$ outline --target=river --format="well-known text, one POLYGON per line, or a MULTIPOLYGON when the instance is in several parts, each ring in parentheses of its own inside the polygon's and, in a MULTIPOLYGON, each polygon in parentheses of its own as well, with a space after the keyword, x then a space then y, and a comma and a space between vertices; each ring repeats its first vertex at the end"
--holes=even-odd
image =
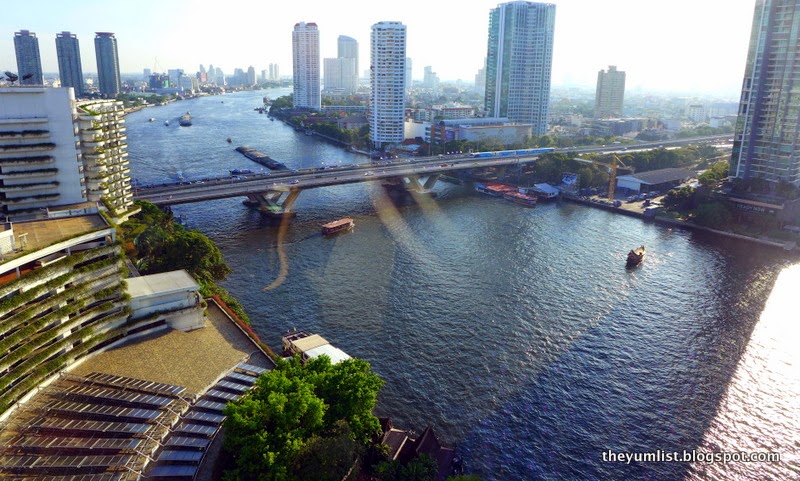
MULTIPOLYGON (((797 355, 800 264, 783 252, 728 239, 649 224, 633 218, 570 203, 543 204, 530 209, 482 195, 466 187, 439 183, 436 198, 400 208, 388 201, 381 186, 365 183, 303 191, 294 207, 298 215, 285 230, 234 199, 174 207, 175 214, 213 239, 234 271, 222 285, 242 302, 261 338, 277 350, 283 333, 294 328, 316 331, 353 356, 366 359, 385 381, 377 410, 399 426, 420 430, 431 424, 443 442, 457 446, 467 468, 487 480, 727 480, 800 478, 800 359, 797 355), (603 453, 679 451, 696 449, 714 452, 767 451, 780 453, 780 463, 604 462, 603 453), (345 216, 355 218, 355 230, 329 239, 319 235, 319 224, 345 216), (645 243, 649 255, 637 269, 624 269, 627 250, 645 243)), ((234 168, 261 169, 232 149, 240 144, 255 148, 294 168, 364 161, 361 157, 296 131, 253 110, 265 95, 275 98, 290 91, 285 89, 239 93, 181 101, 126 116, 132 175, 143 183, 221 176, 234 168), (191 110, 193 126, 178 128, 176 118, 191 110)))

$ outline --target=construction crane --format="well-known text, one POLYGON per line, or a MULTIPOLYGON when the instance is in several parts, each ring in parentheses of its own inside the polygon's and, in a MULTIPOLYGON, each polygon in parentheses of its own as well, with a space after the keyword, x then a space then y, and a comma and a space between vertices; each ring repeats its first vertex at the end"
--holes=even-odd
POLYGON ((623 168, 630 169, 622 160, 618 158, 616 154, 612 154, 612 160, 609 162, 604 162, 596 160, 592 160, 579 158, 575 158, 574 160, 591 164, 604 166, 608 169, 609 173, 608 199, 613 202, 614 201, 614 197, 616 185, 616 180, 617 164, 621 165, 623 168))

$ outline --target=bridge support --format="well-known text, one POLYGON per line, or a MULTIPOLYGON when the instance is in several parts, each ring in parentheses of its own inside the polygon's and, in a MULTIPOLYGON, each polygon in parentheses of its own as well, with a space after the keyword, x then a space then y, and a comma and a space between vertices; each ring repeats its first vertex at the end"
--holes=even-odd
POLYGON ((293 217, 297 214, 292 211, 293 204, 299 195, 302 189, 292 189, 288 191, 269 191, 262 193, 248 195, 246 200, 243 203, 248 206, 257 207, 260 212, 266 216, 276 218, 293 217))
POLYGON ((412 176, 402 177, 402 184, 406 190, 420 194, 430 194, 433 188, 440 176, 440 174, 433 174, 426 177, 412 176))

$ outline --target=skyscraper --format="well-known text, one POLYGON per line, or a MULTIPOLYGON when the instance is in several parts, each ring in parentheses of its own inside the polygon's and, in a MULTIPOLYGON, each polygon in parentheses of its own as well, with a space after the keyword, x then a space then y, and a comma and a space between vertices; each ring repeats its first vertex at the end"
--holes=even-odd
POLYGON ((121 85, 117 41, 113 33, 109 32, 96 32, 95 43, 95 50, 97 62, 98 80, 100 93, 110 97, 113 97, 120 93, 121 85))
POLYGON ((373 146, 377 149, 401 143, 404 139, 405 80, 406 40, 406 27, 401 22, 387 21, 373 24, 371 34, 371 49, 370 56, 371 62, 370 132, 373 146))
POLYGON ((83 77, 78 38, 66 30, 56 35, 56 48, 60 78, 62 87, 73 87, 76 96, 80 96, 84 93, 83 81, 83 77))
POLYGON ((320 64, 319 33, 316 23, 299 22, 295 24, 292 36, 293 54, 293 97, 294 107, 321 110, 320 75, 320 64))
POLYGON ((623 112, 623 105, 626 75, 624 71, 618 71, 616 66, 609 66, 608 71, 599 70, 596 88, 595 118, 610 118, 621 117, 623 112))
POLYGON ((359 69, 359 56, 358 43, 354 38, 347 36, 341 35, 338 37, 337 48, 337 58, 347 58, 354 59, 356 83, 357 85, 357 81, 359 69))
POLYGON ((39 48, 38 39, 34 33, 27 30, 22 30, 15 33, 14 40, 17 66, 19 79, 19 83, 23 85, 43 85, 43 79, 40 53, 39 48))
POLYGON ((797 147, 800 143, 800 93, 796 87, 800 82, 800 74, 796 67, 800 59, 800 30, 790 27, 800 21, 800 4, 794 0, 756 0, 754 15, 730 166, 730 175, 744 179, 761 178, 771 182, 786 181, 800 187, 800 151, 797 147))
POLYGON ((485 105, 488 117, 506 117, 516 122, 533 124, 533 132, 538 135, 546 134, 550 88, 555 15, 555 4, 514 1, 502 4, 490 11, 487 57, 485 105))

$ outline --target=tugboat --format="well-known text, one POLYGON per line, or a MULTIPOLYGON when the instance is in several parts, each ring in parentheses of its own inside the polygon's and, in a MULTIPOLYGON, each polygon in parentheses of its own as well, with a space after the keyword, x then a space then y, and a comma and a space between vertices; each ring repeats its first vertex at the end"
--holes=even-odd
POLYGON ((643 245, 638 248, 631 250, 628 254, 626 264, 626 268, 632 268, 636 266, 641 263, 645 255, 645 246, 643 245))
POLYGON ((182 115, 179 119, 179 125, 182 126, 191 126, 192 124, 192 119, 189 112, 187 110, 186 114, 182 115))

